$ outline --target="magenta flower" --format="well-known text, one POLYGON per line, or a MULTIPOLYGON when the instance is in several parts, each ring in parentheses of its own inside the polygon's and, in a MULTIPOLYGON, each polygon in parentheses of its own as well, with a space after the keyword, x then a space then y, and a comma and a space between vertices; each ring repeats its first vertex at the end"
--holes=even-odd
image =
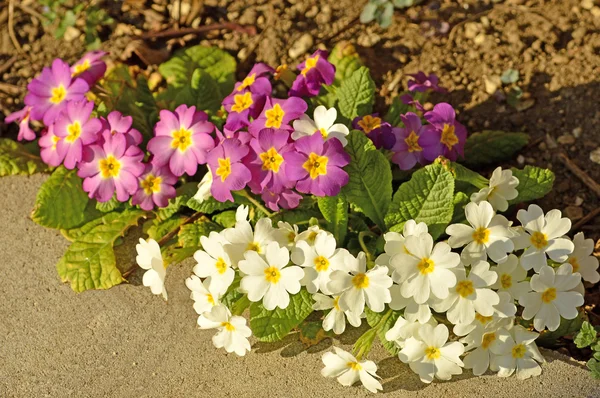
POLYGON ((400 97, 400 98, 403 103, 407 105, 414 106, 416 110, 420 112, 424 112, 425 110, 421 103, 410 94, 405 94, 400 97))
POLYGON ((274 69, 263 63, 257 63, 252 68, 245 79, 241 82, 236 83, 233 93, 240 93, 247 90, 257 95, 267 96, 271 94, 272 88, 271 84, 267 76, 274 73, 274 69))
POLYGON ((12 113, 5 117, 5 123, 10 123, 18 121, 19 126, 19 130, 17 140, 20 141, 24 140, 31 141, 36 138, 36 134, 34 130, 29 126, 31 107, 26 105, 24 108, 18 111, 12 113))
POLYGON ((40 147, 40 156, 43 162, 48 165, 53 167, 57 167, 63 162, 65 154, 60 155, 57 149, 57 143, 62 139, 54 134, 54 125, 50 125, 42 135, 39 140, 38 143, 40 147))
POLYGON ((290 126, 290 122, 298 118, 305 113, 308 107, 305 101, 300 98, 292 97, 284 100, 267 97, 264 107, 259 117, 251 123, 248 130, 253 136, 257 137, 258 133, 265 128, 282 129, 292 131, 294 127, 290 126))
POLYGON ((57 144, 57 150, 60 156, 64 158, 64 166, 68 169, 74 169, 78 163, 82 160, 83 147, 96 141, 98 132, 102 129, 102 123, 97 118, 90 118, 95 103, 84 100, 80 101, 69 101, 66 107, 57 118, 54 124, 54 134, 61 138, 57 144))
POLYGON ((435 128, 429 133, 423 135, 419 142, 424 150, 424 155, 426 160, 433 161, 436 157, 441 155, 453 161, 457 159, 458 155, 464 158, 464 146, 466 141, 467 133, 466 128, 455 119, 455 112, 452 106, 446 103, 441 103, 434 106, 432 111, 425 113, 424 118, 435 128))
POLYGON ((252 179, 250 185, 254 194, 262 193, 265 188, 275 193, 280 193, 286 188, 292 188, 295 184, 286 177, 285 168, 284 154, 294 150, 293 144, 289 143, 290 132, 284 130, 264 129, 259 132, 258 137, 251 140, 250 145, 253 150, 251 154, 252 159, 246 163, 252 174, 252 179))
POLYGON ((275 193, 267 189, 262 192, 261 198, 264 202, 268 208, 274 211, 279 211, 279 207, 286 209, 292 209, 298 207, 299 204, 302 198, 303 197, 291 189, 287 189, 279 193, 275 193))
POLYGON ((356 117, 352 122, 353 128, 364 132, 367 136, 374 144, 376 148, 391 149, 396 142, 396 138, 392 130, 392 126, 388 123, 384 121, 375 112, 375 114, 356 117))
POLYGON ((215 127, 216 142, 221 142, 226 139, 231 138, 235 138, 239 140, 244 145, 248 145, 253 137, 249 132, 245 131, 233 131, 223 127, 223 131, 222 131, 215 127))
POLYGON ((91 88, 99 80, 103 77, 107 67, 106 63, 101 59, 109 53, 99 50, 86 53, 81 59, 71 66, 71 71, 72 77, 78 77, 86 81, 91 88))
POLYGON ((138 189, 138 178, 145 170, 145 166, 142 162, 145 154, 136 146, 127 146, 126 137, 122 134, 112 135, 105 131, 102 146, 95 144, 85 147, 83 159, 79 166, 78 176, 84 178, 83 185, 84 192, 88 192, 90 198, 94 198, 101 202, 105 202, 111 199, 116 190, 117 201, 126 202, 138 189))
POLYGON ((211 193, 217 201, 224 202, 227 200, 234 201, 231 191, 235 191, 243 189, 252 177, 250 170, 242 163, 242 159, 248 154, 249 150, 248 146, 243 146, 240 141, 234 138, 230 138, 225 140, 208 153, 207 162, 214 178, 211 185, 211 193))
POLYGON ((407 84, 409 91, 417 92, 436 91, 442 93, 446 92, 447 90, 439 86, 439 81, 438 76, 432 73, 428 77, 424 72, 420 71, 415 74, 408 74, 415 80, 409 80, 407 84))
POLYGON ((240 92, 234 89, 234 92, 225 98, 222 103, 228 113, 226 122, 224 127, 229 130, 235 131, 244 128, 250 124, 250 117, 255 118, 259 115, 264 106, 267 97, 264 95, 254 93, 249 90, 244 90, 240 92))
MULTIPOLYGON (((101 117, 100 120, 102 123, 102 131, 108 131, 113 135, 118 134, 122 134, 125 136, 128 146, 141 144, 143 140, 142 134, 136 129, 132 128, 133 118, 130 116, 123 116, 119 111, 113 111, 108 114, 106 119, 101 117)), ((99 145, 102 145, 102 134, 99 137, 99 145)))
POLYGON ((349 175, 341 168, 350 163, 350 156, 345 152, 341 143, 338 139, 334 138, 324 141, 320 134, 314 134, 310 136, 303 137, 295 141, 295 152, 287 152, 284 157, 286 164, 286 174, 290 180, 297 181, 296 188, 299 192, 313 194, 317 196, 336 196, 340 191, 341 187, 348 183, 349 175))
POLYGON ((301 71, 293 83, 288 96, 300 97, 305 96, 309 97, 318 95, 322 84, 330 85, 334 82, 336 67, 327 60, 328 56, 327 52, 323 50, 318 50, 302 63, 298 65, 298 69, 301 71))
MULTIPOLYGON (((422 125, 420 117, 414 113, 409 112, 400 117, 405 127, 401 128, 394 128, 397 138, 396 143, 392 149, 394 153, 392 157, 392 162, 396 163, 402 170, 409 170, 413 168, 417 162, 425 165, 424 150, 421 144, 424 135, 431 134, 432 127, 422 125)), ((432 151, 432 148, 427 149, 432 151)))
POLYGON ((78 101, 84 99, 85 92, 89 91, 89 86, 85 80, 78 78, 72 79, 69 65, 60 59, 55 59, 52 64, 52 68, 45 67, 39 76, 31 81, 28 85, 28 92, 24 100, 25 104, 32 107, 31 112, 31 119, 36 120, 42 120, 46 127, 53 123, 61 111, 65 108, 68 101, 78 101))
POLYGON ((208 121, 208 115, 201 111, 196 111, 195 106, 189 107, 181 105, 173 112, 166 110, 160 111, 160 120, 155 127, 155 137, 149 141, 147 148, 154 156, 152 163, 160 167, 168 164, 171 171, 175 176, 180 176, 186 173, 191 176, 196 173, 198 164, 206 163, 206 153, 214 148, 214 140, 210 134, 214 129, 214 125, 208 121))
POLYGON ((158 167, 147 164, 145 172, 139 179, 139 186, 137 192, 132 196, 132 205, 139 205, 144 210, 149 211, 153 209, 155 205, 159 207, 165 207, 169 204, 169 199, 176 197, 176 191, 174 187, 178 179, 170 171, 167 166, 158 167))

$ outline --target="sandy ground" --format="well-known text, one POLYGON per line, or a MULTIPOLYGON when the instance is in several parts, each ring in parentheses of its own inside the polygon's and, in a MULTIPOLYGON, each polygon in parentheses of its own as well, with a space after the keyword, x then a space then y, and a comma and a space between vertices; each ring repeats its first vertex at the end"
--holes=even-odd
MULTIPOLYGON (((1 202, 0 229, 0 397, 175 397, 179 396, 212 397, 335 397, 366 396, 368 392, 360 387, 344 388, 334 381, 320 377, 321 353, 329 347, 329 341, 307 351, 293 338, 279 344, 254 344, 252 353, 242 359, 215 349, 211 342, 212 331, 199 331, 195 325, 196 316, 183 281, 191 272, 191 263, 173 268, 167 276, 168 304, 142 286, 122 285, 107 291, 92 291, 77 295, 59 281, 54 266, 68 244, 59 233, 35 225, 28 217, 37 189, 46 177, 37 175, 30 178, 10 177, 0 179, 1 202)), ((386 394, 391 396, 414 397, 600 397, 600 384, 593 380, 582 365, 552 351, 543 351, 548 361, 541 377, 523 381, 514 378, 502 379, 492 375, 476 378, 467 373, 452 381, 424 386, 409 369, 395 358, 390 358, 380 346, 369 356, 378 363, 386 394)))

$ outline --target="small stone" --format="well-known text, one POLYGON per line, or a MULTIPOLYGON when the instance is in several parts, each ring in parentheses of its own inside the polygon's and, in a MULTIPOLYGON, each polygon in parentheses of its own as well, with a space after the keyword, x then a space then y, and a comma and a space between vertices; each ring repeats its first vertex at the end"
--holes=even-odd
POLYGON ((583 203, 584 199, 578 196, 575 199, 574 205, 577 206, 581 206, 583 203))
POLYGON ((538 146, 538 147, 541 151, 545 151, 549 148, 547 148, 547 144, 545 142, 541 142, 538 146))
POLYGON ((591 161, 597 164, 600 164, 600 147, 598 148, 597 148, 590 153, 589 157, 591 161))
POLYGON ((469 22, 465 24, 465 34, 464 34, 467 39, 473 39, 479 34, 481 26, 480 24, 473 22, 469 22))
POLYGON ((518 155, 517 160, 517 161, 519 165, 523 165, 525 162, 525 157, 522 155, 518 155))
POLYGON ((562 145, 569 145, 574 144, 576 140, 575 137, 569 134, 564 134, 557 138, 557 142, 562 145))
POLYGON ((316 17, 316 22, 319 24, 324 25, 322 24, 327 24, 331 21, 332 15, 332 11, 331 6, 327 4, 322 7, 320 12, 319 13, 316 17))
POLYGON ((566 56, 557 54, 552 57, 552 62, 556 64, 565 64, 569 62, 569 58, 566 56))
POLYGON ((480 45, 484 43, 486 39, 486 35, 482 33, 481 33, 475 37, 473 41, 474 41, 475 44, 480 45))
POLYGON ((362 32, 357 39, 357 44, 360 44, 359 45, 367 48, 372 47, 378 43, 381 39, 381 37, 377 34, 373 32, 362 32))
POLYGON ((485 89, 486 93, 490 94, 490 95, 495 93, 500 85, 501 85, 501 81, 500 77, 496 76, 492 76, 489 78, 486 76, 484 76, 484 81, 485 89))
POLYGON ((533 98, 529 98, 520 101, 516 104, 515 109, 520 112, 521 112, 530 108, 534 105, 535 105, 535 99, 533 98))
POLYGON ((600 7, 596 6, 594 6, 590 11, 592 15, 596 18, 600 18, 600 7))
POLYGON ((548 134, 547 133, 545 139, 549 149, 556 149, 558 146, 554 138, 548 134))
POLYGON ((296 59, 300 56, 304 54, 313 46, 314 40, 311 34, 305 33, 296 41, 294 43, 290 49, 289 48, 288 54, 292 59, 296 59))
POLYGON ((577 220, 582 218, 583 216, 583 210, 581 207, 573 206, 569 206, 565 209, 565 213, 568 218, 572 220, 577 220))
POLYGON ((583 9, 590 10, 594 7, 594 1, 592 0, 582 0, 580 4, 580 5, 583 9))
POLYGON ((319 9, 315 4, 312 8, 305 13, 305 17, 311 19, 315 17, 319 12, 319 9))
POLYGON ((572 130, 572 134, 575 138, 579 138, 581 136, 582 132, 582 128, 581 127, 577 127, 572 130))
POLYGON ((70 26, 66 28, 66 29, 63 37, 66 42, 71 42, 78 38, 81 34, 81 32, 77 29, 71 26, 70 26))
POLYGON ((247 8, 240 17, 238 22, 243 25, 252 25, 256 24, 257 18, 257 13, 255 9, 251 8, 247 8))

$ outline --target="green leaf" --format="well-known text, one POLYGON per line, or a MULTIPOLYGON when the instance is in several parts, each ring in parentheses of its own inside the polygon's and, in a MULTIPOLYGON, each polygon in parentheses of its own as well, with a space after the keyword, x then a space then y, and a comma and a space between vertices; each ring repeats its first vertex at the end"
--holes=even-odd
POLYGON ((497 131, 483 131, 483 132, 471 134, 466 141, 464 151, 465 155, 464 162, 466 166, 475 167, 496 164, 500 162, 511 158, 521 149, 526 146, 529 140, 529 135, 524 133, 497 131))
POLYGON ((565 319, 561 317, 559 327, 554 331, 550 331, 546 330, 541 332, 539 337, 536 340, 536 344, 540 346, 550 348, 554 347, 558 345, 558 339, 562 337, 574 334, 581 329, 583 323, 583 319, 580 312, 577 317, 573 319, 569 320, 565 319))
POLYGON ((375 148, 371 141, 361 131, 353 130, 348 137, 348 145, 344 148, 351 158, 351 163, 344 168, 349 175, 349 183, 341 189, 349 202, 361 208, 365 215, 378 225, 383 232, 387 229, 384 219, 390 205, 392 193, 392 177, 390 164, 383 154, 375 148))
POLYGON ((217 214, 212 217, 212 220, 219 224, 225 228, 230 228, 235 226, 236 220, 236 211, 232 210, 228 210, 221 213, 217 214))
POLYGON ((304 288, 297 294, 291 296, 289 305, 284 309, 277 308, 271 311, 265 309, 262 304, 257 302, 250 305, 250 325, 254 335, 261 341, 266 342, 274 342, 283 339, 291 330, 299 325, 313 310, 313 300, 311 295, 304 288))
POLYGON ((50 228, 65 229, 70 229, 78 226, 85 222, 86 218, 85 210, 89 200, 87 195, 82 188, 82 180, 77 175, 77 170, 68 170, 61 166, 55 170, 48 180, 43 183, 38 192, 34 208, 31 216, 32 220, 40 225, 50 228))
POLYGON ((21 144, 15 141, 5 138, 0 138, 0 177, 14 175, 31 175, 38 172, 42 172, 48 169, 39 156, 37 156, 31 153, 21 144))
POLYGON ((387 310, 391 313, 388 315, 385 311, 377 313, 365 307, 365 314, 369 325, 373 328, 377 328, 377 335, 384 348, 392 355, 397 355, 400 349, 394 342, 390 342, 385 338, 385 334, 395 325, 396 321, 401 315, 400 311, 387 310))
POLYGON ((394 231, 401 231, 406 221, 412 219, 417 222, 424 222, 428 225, 430 234, 435 238, 442 234, 448 224, 452 219, 454 208, 454 178, 451 172, 440 163, 434 163, 415 172, 410 181, 402 184, 394 195, 393 200, 385 219, 388 226, 394 231))
POLYGON ((513 69, 507 69, 501 76, 500 78, 503 84, 511 84, 515 83, 519 80, 519 76, 520 76, 518 71, 513 69))
POLYGON ((210 75, 218 84, 222 93, 228 93, 233 90, 235 79, 236 63, 235 58, 219 48, 198 45, 179 50, 175 53, 172 58, 159 66, 159 71, 167 81, 167 83, 175 87, 182 87, 188 85, 192 77, 195 70, 199 68, 210 75))
MULTIPOLYGON (((195 105, 197 109, 206 111, 210 113, 216 112, 221 106, 221 101, 224 96, 219 87, 218 83, 206 72, 199 68, 194 71, 189 85, 177 90, 170 90, 170 94, 174 96, 171 107, 175 108, 181 104, 185 104, 189 106, 195 105)), ((162 96, 163 99, 169 101, 168 96, 162 96)))
POLYGON ((344 41, 335 45, 328 59, 336 68, 334 86, 340 86, 341 82, 349 78, 354 72, 360 68, 363 64, 354 46, 349 41, 344 41))
POLYGON ((590 369, 592 377, 595 379, 600 379, 600 362, 594 358, 592 358, 587 362, 586 366, 590 369))
POLYGON ((183 248, 195 248, 197 249, 201 247, 200 240, 201 236, 208 236, 211 231, 218 231, 222 230, 222 227, 204 217, 191 224, 182 225, 178 235, 178 245, 183 248))
POLYGON ((117 200, 115 196, 113 196, 109 201, 105 202, 96 202, 95 206, 96 210, 97 210, 102 213, 108 213, 113 211, 120 207, 123 204, 117 200))
POLYGON ((348 229, 348 203, 343 193, 341 193, 336 196, 330 197, 325 196, 318 199, 318 206, 324 218, 327 220, 328 224, 326 229, 333 234, 340 247, 343 243, 348 229))
POLYGON ((138 220, 146 213, 135 209, 131 209, 120 213, 111 213, 104 217, 103 223, 95 226, 78 238, 67 250, 57 265, 58 274, 63 282, 69 282, 73 291, 80 292, 90 289, 107 289, 124 281, 123 277, 117 267, 113 247, 115 241, 124 234, 132 226, 137 225, 138 220))
POLYGON ((450 170, 453 174, 457 182, 458 181, 465 182, 479 189, 485 188, 489 186, 489 180, 478 173, 471 170, 457 163, 453 162, 448 162, 450 165, 450 170))
POLYGON ((221 303, 231 310, 234 305, 244 294, 238 291, 241 279, 240 274, 236 273, 233 281, 221 299, 221 303))
POLYGON ((187 201, 186 206, 194 210, 207 214, 211 214, 217 211, 228 210, 228 209, 237 208, 240 204, 244 204, 248 201, 246 199, 234 193, 233 195, 234 197, 235 203, 230 201, 223 202, 219 202, 212 197, 209 198, 201 203, 192 197, 187 201))
POLYGON ((470 197, 462 192, 458 192, 454 195, 453 206, 454 204, 453 216, 450 224, 462 223, 466 220, 466 216, 464 211, 464 207, 470 202, 470 197))
POLYGON ((580 330, 576 336, 574 342, 578 348, 583 348, 592 345, 596 341, 597 333, 594 327, 588 321, 584 321, 582 325, 580 330))
POLYGON ((150 222, 150 226, 144 231, 150 238, 158 241, 159 240, 183 223, 188 217, 182 216, 174 216, 176 217, 169 218, 165 220, 155 219, 150 222))
POLYGON ((351 122, 356 116, 369 114, 372 113, 373 106, 375 99, 375 94, 376 86, 370 75, 368 67, 361 67, 353 72, 351 76, 346 79, 342 82, 340 87, 337 91, 338 102, 341 115, 351 122))
POLYGON ((512 204, 532 201, 543 197, 551 191, 555 178, 554 173, 550 170, 532 166, 525 166, 525 169, 520 169, 512 168, 513 175, 518 178, 519 184, 516 188, 519 193, 517 197, 508 203, 512 204))
POLYGON ((411 110, 411 106, 403 103, 401 99, 401 96, 409 92, 403 92, 394 98, 387 113, 383 119, 393 126, 400 126, 402 122, 400 116, 405 114, 411 110))
POLYGON ((55 36, 58 40, 63 37, 67 29, 68 28, 74 26, 78 17, 75 14, 72 10, 67 10, 64 15, 64 16, 60 21, 58 26, 55 31, 55 36))

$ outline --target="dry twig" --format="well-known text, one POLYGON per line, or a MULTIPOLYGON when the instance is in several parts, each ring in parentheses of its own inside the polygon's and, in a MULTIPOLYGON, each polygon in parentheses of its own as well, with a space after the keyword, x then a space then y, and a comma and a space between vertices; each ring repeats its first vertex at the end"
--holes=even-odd
POLYGON ((564 153, 560 153, 558 156, 559 160, 574 174, 590 189, 600 198, 600 184, 596 183, 586 172, 581 169, 564 153))
POLYGON ((220 23, 202 26, 195 28, 169 29, 158 32, 150 32, 142 34, 138 36, 141 39, 146 40, 160 38, 172 38, 184 36, 190 34, 195 34, 207 32, 207 31, 224 29, 238 31, 250 35, 256 35, 256 27, 248 25, 245 26, 230 22, 226 22, 224 23, 220 23))
POLYGON ((18 53, 22 53, 23 51, 21 46, 18 41, 14 31, 14 25, 13 27, 14 19, 14 0, 9 0, 8 7, 8 33, 12 43, 18 53))

